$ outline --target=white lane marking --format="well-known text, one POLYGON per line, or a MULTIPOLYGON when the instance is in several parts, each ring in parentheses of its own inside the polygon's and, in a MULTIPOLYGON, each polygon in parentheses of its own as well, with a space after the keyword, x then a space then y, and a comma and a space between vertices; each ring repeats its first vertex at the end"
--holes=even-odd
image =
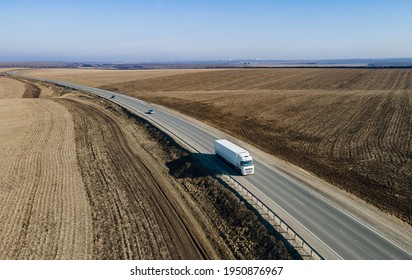
POLYGON ((305 203, 304 203, 298 199, 296 198, 294 198, 296 201, 303 205, 305 205, 305 203))
POLYGON ((340 232, 347 236, 352 238, 349 234, 341 229, 339 229, 340 232))

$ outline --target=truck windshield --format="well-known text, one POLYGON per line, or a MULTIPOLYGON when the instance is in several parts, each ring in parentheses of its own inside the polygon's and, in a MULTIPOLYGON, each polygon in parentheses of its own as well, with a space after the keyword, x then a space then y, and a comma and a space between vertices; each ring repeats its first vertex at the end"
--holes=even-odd
POLYGON ((241 162, 241 166, 253 166, 253 160, 249 160, 251 161, 243 161, 241 162))

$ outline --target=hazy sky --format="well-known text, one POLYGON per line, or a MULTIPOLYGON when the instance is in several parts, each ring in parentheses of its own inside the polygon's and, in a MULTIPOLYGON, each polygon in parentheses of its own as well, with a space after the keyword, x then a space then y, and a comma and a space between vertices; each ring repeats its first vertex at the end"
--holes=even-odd
POLYGON ((178 60, 237 59, 309 59, 356 58, 412 57, 412 1, 406 0, 254 0, 204 0, 200 1, 168 0, 147 1, 117 0, 72 0, 68 1, 28 0, 0 0, 0 61, 50 60, 67 61, 95 61, 130 62, 178 60))

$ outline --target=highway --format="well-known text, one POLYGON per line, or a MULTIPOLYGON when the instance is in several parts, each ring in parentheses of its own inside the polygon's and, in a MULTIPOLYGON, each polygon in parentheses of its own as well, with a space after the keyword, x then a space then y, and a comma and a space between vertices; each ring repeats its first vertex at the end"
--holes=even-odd
MULTIPOLYGON (((382 235, 376 230, 365 224, 355 217, 336 206, 306 186, 302 182, 298 182, 292 178, 275 169, 259 159, 255 159, 255 174, 250 176, 231 175, 248 189, 262 197, 262 200, 284 220, 319 253, 326 259, 361 259, 365 260, 382 259, 386 260, 395 259, 412 259, 410 249, 403 248, 382 235)), ((155 108, 155 113, 145 117, 162 126, 189 144, 201 153, 214 154, 213 140, 220 138, 215 131, 209 131, 186 118, 182 118, 168 111, 155 108)), ((112 100, 142 114, 153 107, 146 102, 118 93, 66 82, 29 77, 35 79, 53 83, 70 88, 92 93, 112 100), (115 98, 109 98, 115 94, 115 98)))

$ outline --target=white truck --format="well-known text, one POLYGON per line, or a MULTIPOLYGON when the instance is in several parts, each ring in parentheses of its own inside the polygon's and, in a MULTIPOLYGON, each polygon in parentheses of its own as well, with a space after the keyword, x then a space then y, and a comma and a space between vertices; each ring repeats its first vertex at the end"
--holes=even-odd
POLYGON ((254 174, 254 165, 253 160, 248 151, 236 145, 225 139, 214 140, 215 148, 215 152, 218 157, 222 159, 231 166, 238 172, 243 175, 254 174))

